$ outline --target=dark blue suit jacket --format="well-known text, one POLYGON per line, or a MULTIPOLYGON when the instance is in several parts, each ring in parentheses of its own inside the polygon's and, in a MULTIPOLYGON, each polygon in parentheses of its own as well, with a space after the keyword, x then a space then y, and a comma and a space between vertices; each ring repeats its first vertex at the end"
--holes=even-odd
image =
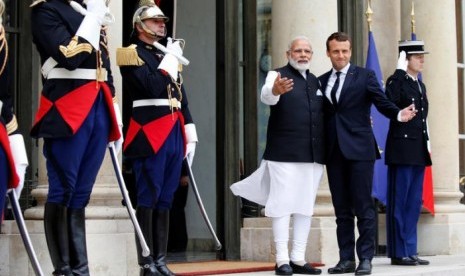
MULTIPOLYGON (((381 114, 391 119, 396 120, 399 108, 389 101, 379 85, 374 72, 371 70, 351 65, 347 73, 336 109, 326 96, 324 98, 325 126, 327 141, 326 145, 327 157, 329 157, 335 145, 336 139, 343 154, 348 160, 371 161, 380 158, 378 147, 373 132, 371 124, 370 111, 371 105, 374 104, 381 114)), ((332 70, 319 77, 324 92, 325 90, 332 70)))

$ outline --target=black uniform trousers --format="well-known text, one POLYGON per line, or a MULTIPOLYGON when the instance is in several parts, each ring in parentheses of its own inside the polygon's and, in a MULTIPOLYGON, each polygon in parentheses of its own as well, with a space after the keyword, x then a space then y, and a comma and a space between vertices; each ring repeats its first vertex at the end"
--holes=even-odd
POLYGON ((326 165, 330 190, 332 196, 332 200, 336 216, 337 232, 340 260, 355 260, 354 250, 356 245, 357 254, 359 259, 365 259, 372 260, 375 248, 376 219, 375 206, 372 197, 372 188, 374 161, 367 161, 347 160, 341 151, 338 143, 336 142, 326 165), (355 235, 354 231, 355 223, 354 216, 357 216, 357 227, 360 235, 355 245, 355 235))

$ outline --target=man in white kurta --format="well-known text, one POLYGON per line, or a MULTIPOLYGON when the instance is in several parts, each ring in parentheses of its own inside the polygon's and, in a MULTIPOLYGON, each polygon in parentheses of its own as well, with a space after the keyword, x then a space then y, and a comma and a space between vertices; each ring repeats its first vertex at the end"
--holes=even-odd
POLYGON ((311 219, 317 191, 323 173, 324 153, 323 95, 319 89, 319 83, 317 79, 308 69, 313 52, 310 42, 307 37, 299 36, 292 40, 286 53, 289 61, 287 65, 269 72, 261 92, 261 101, 270 106, 270 115, 268 123, 267 144, 260 167, 249 177, 232 185, 231 189, 234 194, 265 206, 265 215, 272 218, 273 233, 276 249, 276 264, 275 271, 276 275, 309 274, 320 274, 322 270, 312 267, 305 259, 305 251, 311 226, 311 219), (292 250, 290 256, 288 248, 290 216, 293 215, 293 231, 292 250))

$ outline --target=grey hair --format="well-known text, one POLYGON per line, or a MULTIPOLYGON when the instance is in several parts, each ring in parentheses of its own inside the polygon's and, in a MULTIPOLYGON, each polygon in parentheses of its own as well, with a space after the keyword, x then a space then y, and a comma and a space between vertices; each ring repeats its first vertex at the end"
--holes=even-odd
POLYGON ((293 43, 298 40, 303 40, 307 42, 309 45, 311 49, 312 47, 312 45, 308 37, 301 35, 294 37, 290 42, 288 45, 288 50, 291 50, 293 43))

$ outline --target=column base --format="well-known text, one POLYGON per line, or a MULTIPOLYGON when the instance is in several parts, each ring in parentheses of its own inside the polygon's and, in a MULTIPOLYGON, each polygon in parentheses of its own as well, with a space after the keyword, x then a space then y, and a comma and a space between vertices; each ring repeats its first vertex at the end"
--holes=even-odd
MULTIPOLYGON (((465 229, 465 205, 459 203, 461 194, 457 192, 437 192, 435 195, 436 203, 434 216, 425 211, 421 215, 418 224, 418 253, 421 255, 450 255, 463 254, 465 251, 465 232, 462 230, 465 229)), ((379 214, 379 244, 386 245, 386 233, 385 214, 379 214)))
MULTIPOLYGON (((135 236, 132 224, 129 220, 107 219, 109 220, 95 219, 87 219, 86 223, 88 258, 91 275, 138 275, 139 271, 139 267, 137 261, 135 242, 135 236)), ((34 276, 35 274, 31 265, 26 251, 15 221, 4 221, 0 238, 0 275, 23 275, 34 276)), ((41 266, 44 275, 51 275, 53 268, 47 247, 44 231, 43 221, 35 220, 27 220, 26 224, 37 258, 41 266)))
MULTIPOLYGON (((435 192, 436 202, 436 212, 435 216, 425 212, 421 216, 418 225, 418 250, 420 255, 456 255, 465 253, 465 215, 465 205, 459 204, 460 193, 450 192, 435 192)), ((329 265, 336 264, 339 259, 339 251, 337 243, 335 218, 330 205, 324 204, 315 209, 315 214, 312 219, 312 226, 309 237, 306 252, 307 261, 329 265)), ((273 238, 271 218, 260 217, 258 218, 245 218, 241 232, 241 260, 275 262, 275 247, 273 238)), ((386 245, 386 235, 385 214, 378 214, 379 245, 386 245)), ((292 229, 290 229, 290 240, 292 240, 292 229)), ((356 239, 358 234, 355 228, 356 239)), ((291 243, 288 247, 291 251, 291 243)))
MULTIPOLYGON (((260 218, 248 218, 244 219, 244 225, 241 231, 241 260, 275 262, 275 246, 273 238, 271 218, 262 217, 260 218)), ((335 234, 336 230, 335 217, 312 217, 312 227, 307 244, 306 255, 306 260, 313 263, 330 264, 337 263, 339 257, 337 241, 335 234)), ((290 242, 292 239, 292 228, 290 228, 290 242)), ((288 247, 291 251, 291 242, 288 247)))

